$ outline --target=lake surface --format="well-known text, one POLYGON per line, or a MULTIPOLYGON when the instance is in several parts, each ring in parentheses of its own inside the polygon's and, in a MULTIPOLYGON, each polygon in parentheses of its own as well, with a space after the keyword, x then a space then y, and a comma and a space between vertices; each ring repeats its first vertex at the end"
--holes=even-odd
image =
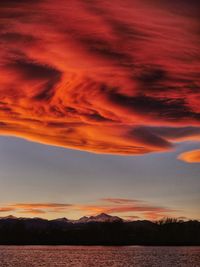
POLYGON ((74 267, 127 267, 131 266, 138 267, 177 267, 175 266, 184 267, 200 267, 200 247, 150 247, 132 246, 112 247, 90 246, 0 246, 0 267, 61 267, 65 266, 74 267))

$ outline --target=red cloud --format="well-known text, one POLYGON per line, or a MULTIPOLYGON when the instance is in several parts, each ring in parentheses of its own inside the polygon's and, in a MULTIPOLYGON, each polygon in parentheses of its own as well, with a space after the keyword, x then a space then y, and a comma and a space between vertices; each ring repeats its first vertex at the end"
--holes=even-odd
POLYGON ((200 6, 198 1, 157 1, 149 0, 141 1, 118 0, 110 2, 103 0, 94 2, 81 0, 67 1, 61 0, 57 1, 51 0, 24 1, 8 0, 0 4, 1 11, 0 20, 0 56, 1 60, 0 69, 1 73, 0 82, 0 134, 16 136, 43 143, 101 153, 126 154, 141 154, 171 149, 177 140, 200 140, 200 120, 199 91, 200 83, 199 14, 200 6))

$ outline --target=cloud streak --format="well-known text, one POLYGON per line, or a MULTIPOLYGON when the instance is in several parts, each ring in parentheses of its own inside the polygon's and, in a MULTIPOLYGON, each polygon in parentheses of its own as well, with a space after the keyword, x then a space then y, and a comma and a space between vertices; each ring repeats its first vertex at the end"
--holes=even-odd
POLYGON ((142 201, 133 199, 113 198, 104 198, 100 200, 102 203, 91 205, 78 205, 74 207, 77 209, 83 211, 89 214, 90 215, 95 215, 101 213, 115 214, 123 217, 127 217, 131 218, 136 217, 151 219, 158 219, 166 216, 170 216, 176 211, 167 207, 163 207, 151 205, 142 201), (130 214, 128 215, 125 214, 130 214))
POLYGON ((150 204, 140 200, 121 198, 103 198, 98 200, 93 204, 79 204, 75 203, 71 204, 65 203, 14 203, 5 205, 0 208, 0 212, 13 212, 21 214, 26 213, 24 214, 36 215, 45 214, 48 216, 50 213, 63 214, 65 217, 68 212, 76 214, 77 213, 84 213, 84 215, 96 215, 102 213, 113 214, 121 216, 125 218, 136 218, 157 219, 169 216, 170 217, 178 211, 167 207, 159 206, 150 204))
POLYGON ((9 212, 10 211, 14 210, 21 213, 33 214, 37 214, 54 213, 58 213, 67 212, 67 210, 71 208, 72 205, 71 204, 63 203, 16 203, 8 205, 8 207, 4 207, 5 211, 7 208, 9 212))
POLYGON ((162 1, 117 0, 111 3, 104 0, 94 2, 81 0, 68 1, 60 0, 56 2, 52 0, 22 1, 9 0, 0 4, 2 11, 0 17, 0 56, 1 60, 0 65, 1 76, 0 81, 0 134, 17 136, 37 142, 100 153, 135 155, 168 150, 172 149, 177 141, 184 141, 191 140, 200 141, 200 125, 199 90, 200 82, 199 73, 200 69, 199 28, 199 2, 194 0, 189 1, 162 1))
POLYGON ((11 207, 0 207, 0 213, 8 212, 12 212, 16 210, 15 209, 11 207))

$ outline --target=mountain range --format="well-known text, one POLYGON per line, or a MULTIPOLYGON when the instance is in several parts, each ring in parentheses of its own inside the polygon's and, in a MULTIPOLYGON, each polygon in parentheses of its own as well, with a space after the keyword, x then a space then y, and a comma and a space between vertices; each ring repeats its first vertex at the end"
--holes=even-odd
MULTIPOLYGON (((55 222, 72 223, 81 223, 98 222, 111 222, 109 223, 116 222, 120 222, 124 221, 123 219, 117 216, 113 216, 103 213, 100 214, 96 216, 89 216, 91 217, 84 216, 77 220, 72 220, 65 218, 67 217, 59 218, 51 220, 49 221, 55 222)), ((30 220, 31 218, 21 217, 16 217, 12 215, 11 215, 4 217, 0 217, 0 220, 30 220)), ((34 217, 36 218, 32 218, 33 220, 45 220, 45 219, 34 217)))
POLYGON ((124 220, 119 217, 103 213, 96 216, 83 217, 78 220, 70 220, 66 218, 61 218, 50 220, 39 218, 28 218, 9 216, 0 218, 0 245, 200 245, 200 222, 194 220, 184 221, 173 219, 167 219, 156 222, 146 221, 148 220, 128 221, 124 220))

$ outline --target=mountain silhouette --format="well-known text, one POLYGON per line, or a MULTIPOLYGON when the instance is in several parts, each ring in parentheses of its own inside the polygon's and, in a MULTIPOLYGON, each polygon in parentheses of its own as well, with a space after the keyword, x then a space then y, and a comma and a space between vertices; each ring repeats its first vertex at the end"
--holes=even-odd
POLYGON ((61 218, 50 220, 39 218, 17 218, 13 216, 1 217, 0 220, 0 244, 3 245, 200 245, 200 222, 194 220, 184 221, 173 219, 167 219, 157 222, 153 222, 146 220, 130 221, 126 221, 116 216, 111 216, 103 213, 96 216, 87 217, 85 216, 77 220, 70 220, 66 218, 61 218))

